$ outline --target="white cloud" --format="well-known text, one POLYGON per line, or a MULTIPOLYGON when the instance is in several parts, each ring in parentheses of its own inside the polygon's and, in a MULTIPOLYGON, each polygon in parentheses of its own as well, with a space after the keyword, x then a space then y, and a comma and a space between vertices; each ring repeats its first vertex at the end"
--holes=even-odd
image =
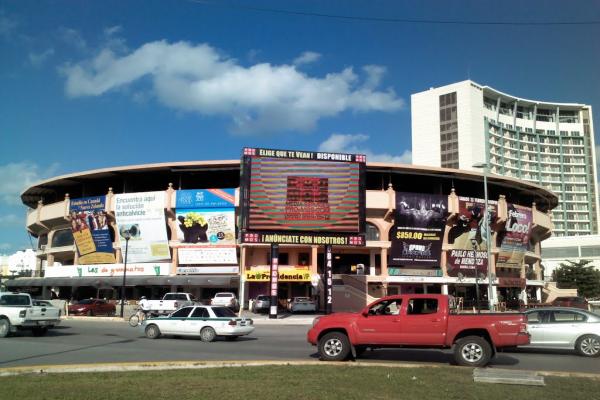
POLYGON ((374 84, 384 71, 377 77, 372 65, 366 71, 366 82, 362 83, 360 77, 350 68, 328 74, 323 77, 310 77, 292 65, 276 65, 261 63, 246 67, 239 65, 237 61, 222 55, 215 49, 207 44, 194 45, 187 42, 169 43, 165 41, 156 41, 144 45, 128 54, 120 56, 108 47, 103 48, 94 58, 64 66, 62 72, 66 78, 65 90, 69 97, 99 96, 111 91, 123 89, 129 85, 146 77, 151 78, 153 95, 163 104, 176 110, 229 117, 233 124, 232 131, 245 133, 290 130, 306 131, 314 128, 320 119, 337 115, 345 111, 376 111, 391 112, 401 109, 405 101, 397 97, 393 89, 377 90, 374 84))
POLYGON ((23 217, 18 217, 17 215, 13 214, 9 214, 5 215, 0 215, 0 226, 4 227, 5 228, 8 226, 23 226, 25 222, 23 217))
POLYGON ((2 251, 6 251, 12 248, 12 244, 8 243, 0 243, 0 250, 2 251))
POLYGON ((367 161, 394 163, 407 164, 411 164, 412 160, 412 154, 410 150, 404 150, 401 155, 394 155, 386 153, 376 153, 363 145, 371 138, 364 134, 342 134, 334 133, 326 140, 319 145, 318 150, 324 152, 357 153, 367 155, 367 161))
POLYGON ((39 165, 26 161, 15 163, 9 163, 4 165, 0 165, 0 203, 11 205, 21 204, 20 197, 21 192, 26 188, 39 181, 51 176, 57 172, 58 165, 54 164, 47 168, 42 169, 39 165))
POLYGON ((114 26, 108 27, 104 29, 104 34, 106 37, 110 37, 122 31, 122 27, 120 25, 116 25, 114 26))
POLYGON ((293 65, 297 66, 305 64, 309 64, 315 62, 321 58, 321 54, 319 53, 314 52, 310 51, 305 51, 307 52, 304 52, 298 57, 293 60, 293 65))
POLYGON ((37 68, 43 65, 46 60, 54 54, 54 48, 50 48, 40 53, 37 53, 31 52, 28 54, 29 60, 32 65, 33 66, 37 68))
POLYGON ((74 29, 63 27, 59 27, 59 35, 62 40, 67 44, 76 48, 80 50, 87 50, 87 43, 78 31, 74 29))

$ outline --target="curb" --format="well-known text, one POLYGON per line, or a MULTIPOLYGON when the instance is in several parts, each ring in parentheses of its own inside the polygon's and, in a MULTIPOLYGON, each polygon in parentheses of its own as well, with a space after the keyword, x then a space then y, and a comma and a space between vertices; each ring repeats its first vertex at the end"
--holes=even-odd
MULTIPOLYGON (((35 375, 69 373, 106 372, 151 371, 181 369, 233 368, 239 367, 278 366, 309 366, 322 365, 344 367, 372 367, 405 368, 444 368, 448 366, 414 363, 368 363, 359 361, 351 362, 300 361, 253 360, 255 361, 189 361, 157 362, 139 362, 106 364, 46 365, 20 367, 0 368, 0 377, 26 375, 30 374, 35 375)), ((539 375, 547 377, 576 378, 582 378, 600 380, 600 374, 563 372, 557 371, 536 371, 539 375)), ((471 367, 454 367, 455 368, 475 370, 471 367)), ((532 372, 527 370, 515 370, 509 371, 518 372, 532 372)))

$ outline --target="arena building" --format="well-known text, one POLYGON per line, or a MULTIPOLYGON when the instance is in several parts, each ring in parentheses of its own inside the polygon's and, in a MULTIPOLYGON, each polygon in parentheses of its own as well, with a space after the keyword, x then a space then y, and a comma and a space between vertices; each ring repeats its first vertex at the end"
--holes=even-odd
MULTIPOLYGON (((246 243, 240 240, 240 160, 162 163, 108 168, 63 175, 40 182, 26 189, 20 198, 29 207, 26 228, 37 241, 37 277, 15 279, 5 282, 9 289, 26 290, 46 299, 52 294, 64 299, 93 297, 118 299, 123 280, 125 251, 127 246, 126 299, 137 299, 143 295, 156 299, 170 291, 190 292, 205 302, 217 291, 234 291, 243 301, 244 308, 255 295, 267 294, 269 282, 270 245, 262 243, 246 243), (106 252, 83 255, 79 240, 86 240, 78 223, 104 229, 106 252), (220 224, 236 224, 229 232, 225 227, 215 236, 194 229, 194 219, 202 226, 205 217, 220 224), (163 230, 165 237, 156 239, 148 248, 140 248, 140 237, 163 230), (213 206, 220 201, 210 202, 214 194, 231 208, 215 218, 213 206), (100 207, 78 219, 94 196, 100 207), (132 235, 126 242, 122 235, 125 226, 132 235), (210 246, 223 239, 227 245, 210 246), (144 214, 144 221, 135 219, 144 214)), ((402 293, 449 293, 474 304, 478 288, 485 302, 490 276, 492 280, 491 302, 518 297, 524 301, 541 301, 543 283, 540 241, 550 237, 553 227, 549 213, 558 205, 558 196, 541 186, 514 178, 491 175, 487 178, 492 221, 490 259, 488 264, 481 242, 482 232, 475 230, 475 216, 481 216, 484 187, 482 173, 456 169, 367 162, 364 186, 365 241, 362 246, 333 245, 333 311, 356 310, 384 295, 402 293), (422 218, 437 213, 443 226, 428 245, 416 245, 409 240, 432 234, 422 218), (521 232, 516 257, 504 254, 507 231, 521 232), (509 224, 519 216, 526 215, 523 223, 509 224), (467 247, 457 247, 464 236, 467 247), (403 247, 405 251, 400 255, 394 249, 403 247), (409 218, 400 225, 399 218, 409 218)), ((311 296, 323 306, 323 245, 280 244, 279 253, 279 299, 282 306, 293 296, 311 296)))

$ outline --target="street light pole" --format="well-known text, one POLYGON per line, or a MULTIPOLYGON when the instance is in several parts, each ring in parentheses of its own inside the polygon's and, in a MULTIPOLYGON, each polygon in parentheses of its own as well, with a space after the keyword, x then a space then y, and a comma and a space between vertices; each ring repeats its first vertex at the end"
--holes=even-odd
POLYGON ((124 260, 124 267, 122 284, 121 291, 121 297, 120 301, 121 305, 120 316, 121 320, 124 316, 125 294, 126 274, 127 260, 128 246, 128 242, 131 238, 131 234, 129 230, 125 230, 120 234, 125 240, 126 242, 124 260))
POLYGON ((488 306, 490 311, 492 311, 494 306, 495 296, 493 296, 493 286, 491 268, 492 265, 491 260, 491 246, 490 231, 489 208, 488 187, 487 182, 487 178, 489 166, 489 163, 478 163, 473 165, 474 168, 483 168, 484 192, 485 211, 484 216, 484 226, 486 230, 486 241, 487 259, 488 297, 488 306))

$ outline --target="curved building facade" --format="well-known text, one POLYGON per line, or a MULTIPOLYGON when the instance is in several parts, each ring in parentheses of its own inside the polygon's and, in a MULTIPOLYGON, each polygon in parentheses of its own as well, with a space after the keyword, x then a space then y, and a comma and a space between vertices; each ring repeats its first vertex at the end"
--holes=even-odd
POLYGON ((488 163, 490 173, 519 179, 535 183, 557 193, 560 205, 551 212, 556 236, 599 234, 599 212, 594 132, 591 106, 583 104, 549 102, 519 98, 469 80, 417 93, 411 96, 412 110, 412 132, 413 164, 448 167, 472 170, 475 164, 488 163))
MULTIPOLYGON (((26 189, 21 196, 23 203, 29 207, 26 229, 37 239, 38 276, 5 282, 8 287, 31 291, 40 296, 49 297, 50 291, 62 298, 104 297, 118 300, 123 280, 125 249, 129 249, 126 273, 126 298, 135 300, 144 295, 156 298, 169 291, 186 291, 205 301, 218 291, 234 291, 247 307, 250 299, 267 292, 270 245, 257 243, 242 243, 238 229, 240 208, 240 160, 166 163, 109 168, 64 175, 43 181, 26 189), (231 221, 237 225, 229 237, 226 229, 219 239, 230 238, 232 244, 222 253, 205 253, 206 247, 189 245, 191 235, 202 241, 202 233, 187 231, 180 201, 191 192, 205 201, 210 192, 226 198, 230 192, 231 221), (80 240, 75 206, 87 202, 94 196, 103 197, 94 224, 105 225, 104 237, 110 242, 104 258, 84 258, 73 237, 80 240), (136 250, 135 235, 165 229, 165 250, 151 245, 152 260, 148 261, 136 250), (137 204, 149 200, 159 204, 154 229, 135 219, 137 204), (135 228, 133 237, 126 242, 121 234, 125 226, 135 228), (124 221, 123 212, 134 219, 124 221)), ((469 264, 468 253, 484 257, 482 247, 477 247, 476 236, 468 237, 473 230, 463 221, 466 211, 474 215, 484 196, 484 182, 482 173, 445 168, 432 168, 384 163, 366 162, 364 215, 366 220, 366 246, 333 245, 333 310, 357 310, 376 298, 395 293, 448 293, 464 299, 465 303, 474 302, 478 288, 485 301, 488 285, 492 284, 492 302, 519 296, 530 300, 541 300, 541 289, 544 284, 540 261, 540 243, 552 233, 551 211, 559 201, 554 193, 538 185, 507 177, 492 176, 488 178, 489 199, 494 212, 491 226, 489 271, 459 264, 456 260, 462 253, 463 263, 469 264), (441 225, 435 246, 403 244, 412 261, 394 254, 398 239, 421 237, 423 216, 431 213, 440 212, 441 225), (510 230, 528 231, 521 244, 521 255, 512 263, 503 261, 504 241, 510 230), (399 229, 399 208, 406 208, 415 216, 403 223, 408 230, 399 229), (528 215, 526 222, 511 226, 509 222, 517 209, 528 215), (468 248, 457 252, 457 244, 463 232, 468 248), (424 252, 428 252, 428 263, 421 263, 424 252), (405 233, 414 228, 418 233, 405 233)), ((279 295, 282 305, 293 296, 311 296, 323 304, 324 248, 318 245, 282 244, 279 249, 279 295)), ((219 217, 219 223, 225 224, 226 217, 219 217)))

